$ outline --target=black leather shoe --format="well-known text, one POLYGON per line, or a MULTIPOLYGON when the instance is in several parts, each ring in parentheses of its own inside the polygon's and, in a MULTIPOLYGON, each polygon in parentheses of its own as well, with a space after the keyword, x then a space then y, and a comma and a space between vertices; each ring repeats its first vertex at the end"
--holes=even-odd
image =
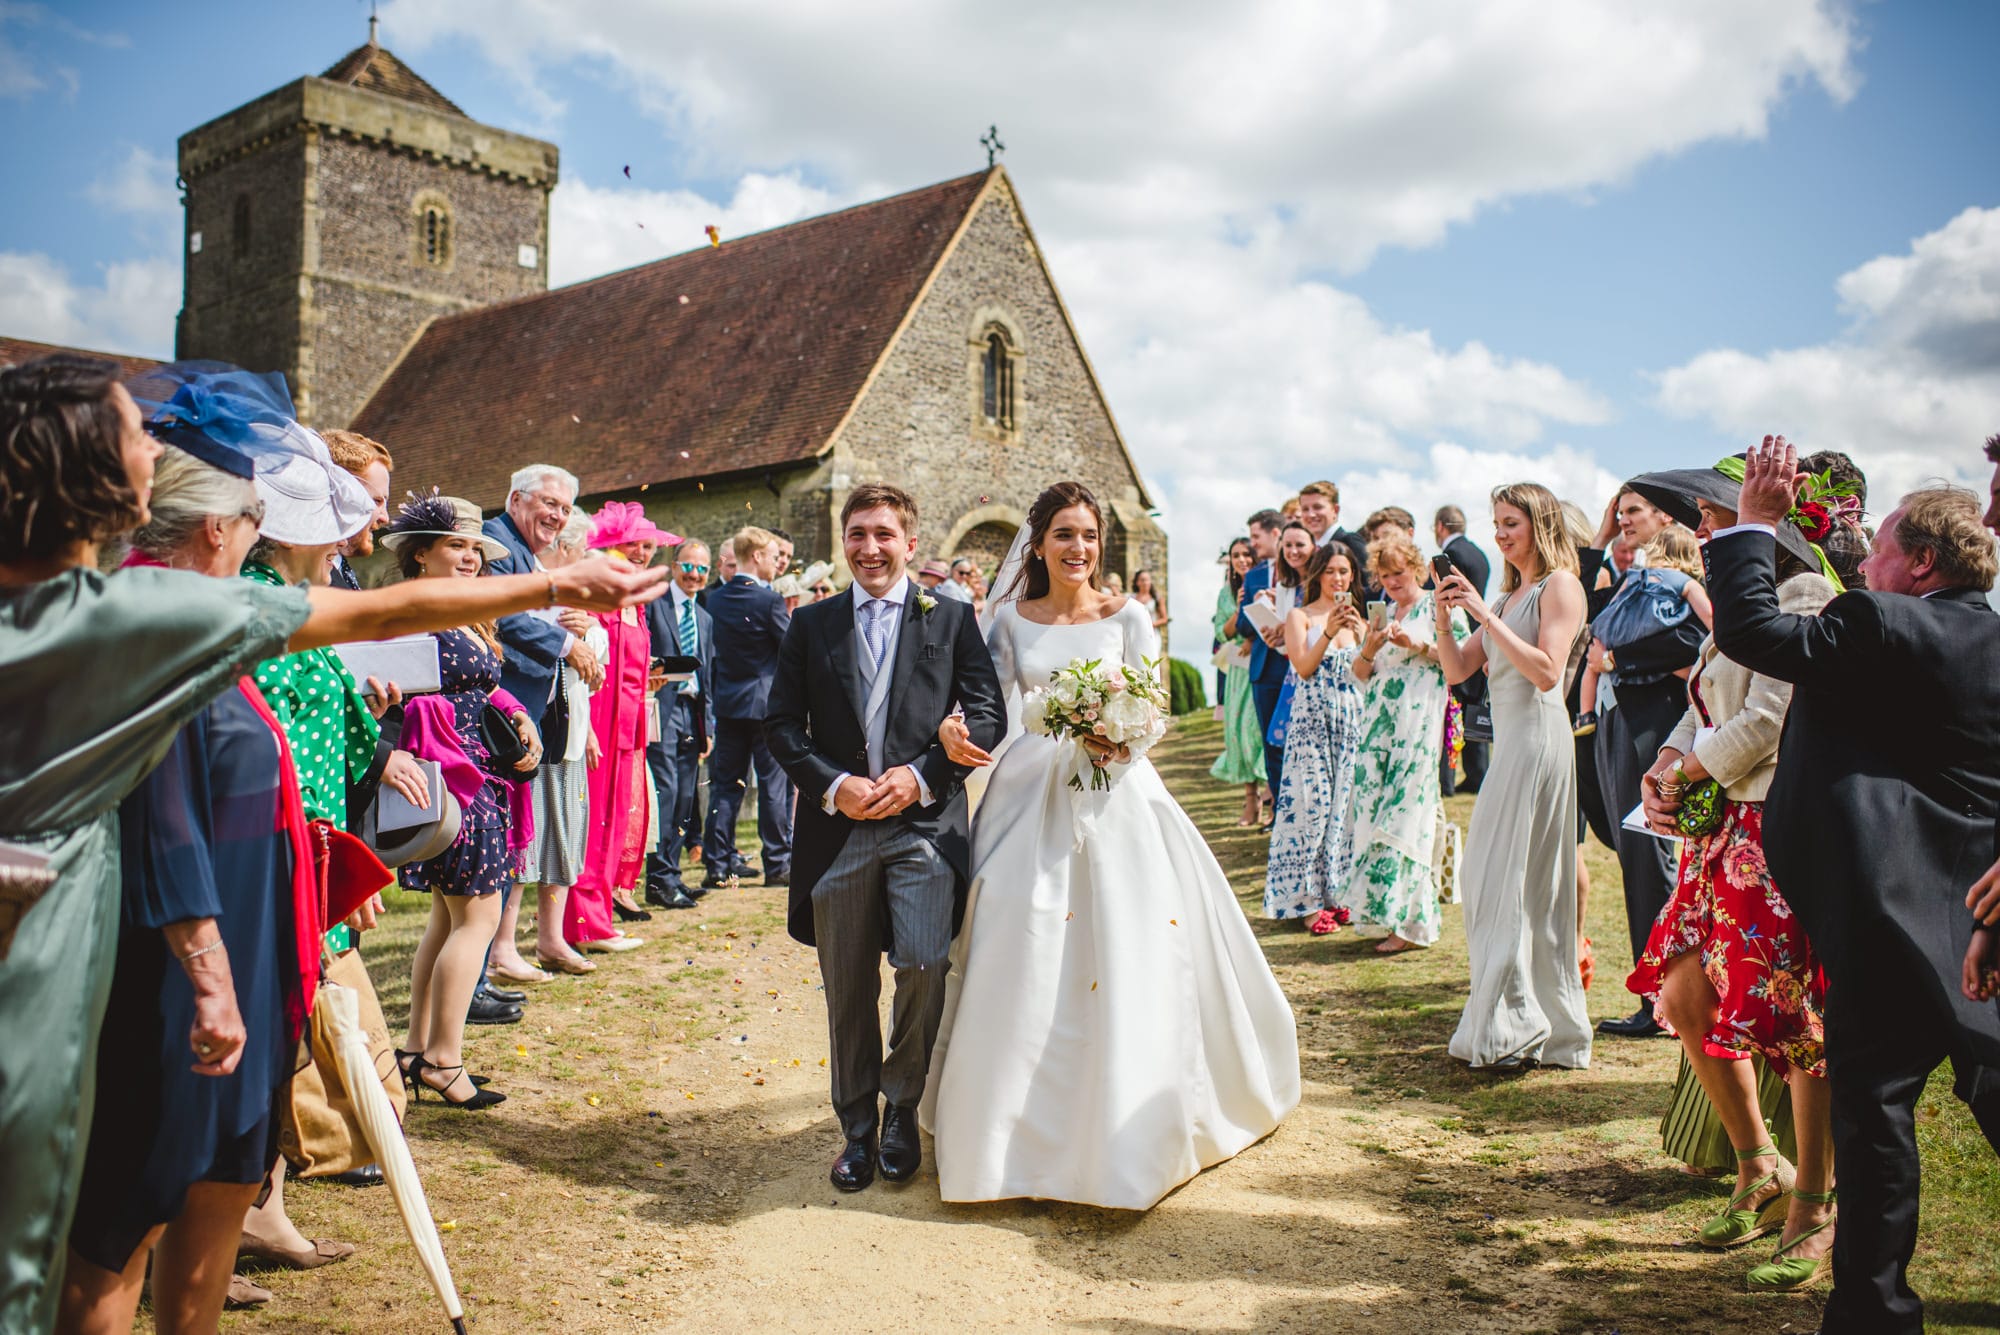
POLYGON ((653 877, 648 880, 643 897, 646 904, 659 908, 667 908, 678 907, 671 900, 676 893, 684 893, 684 888, 677 879, 670 879, 662 877, 653 877))
POLYGON ((730 875, 719 874, 714 872, 708 872, 700 885, 703 892, 728 886, 734 877, 730 875))
POLYGON ((691 899, 698 900, 709 893, 709 886, 704 882, 700 884, 688 884, 684 882, 678 886, 682 893, 691 899))
POLYGON ((1642 1008, 1629 1017, 1602 1020, 1596 1027, 1597 1032, 1613 1037, 1644 1038, 1663 1036, 1666 1032, 1656 1021, 1649 1009, 1642 1008))
POLYGON ((889 1182, 903 1182, 915 1177, 923 1161, 916 1108, 904 1108, 892 1104, 885 1109, 880 1136, 879 1165, 882 1177, 889 1182))
POLYGON ((844 1149, 831 1170, 830 1179, 835 1187, 844 1192, 857 1192, 871 1185, 875 1176, 875 1138, 872 1133, 865 1137, 848 1140, 844 1149))
POLYGON ((527 994, 523 991, 511 989, 497 988, 488 985, 484 990, 484 995, 491 999, 505 1004, 518 1005, 524 1002, 527 998, 527 994))
POLYGON ((467 1023, 478 1025, 500 1025, 518 1023, 522 1017, 522 1008, 517 1004, 505 1003, 492 998, 475 995, 468 1009, 467 1023))
POLYGON ((731 874, 742 880, 754 880, 761 876, 759 866, 739 857, 734 863, 731 870, 731 874))
POLYGON ((370 1163, 343 1173, 331 1175, 324 1180, 340 1185, 359 1188, 384 1185, 383 1171, 377 1163, 370 1163))
POLYGON ((790 883, 789 868, 785 868, 767 872, 763 875, 763 884, 768 887, 788 887, 790 883))

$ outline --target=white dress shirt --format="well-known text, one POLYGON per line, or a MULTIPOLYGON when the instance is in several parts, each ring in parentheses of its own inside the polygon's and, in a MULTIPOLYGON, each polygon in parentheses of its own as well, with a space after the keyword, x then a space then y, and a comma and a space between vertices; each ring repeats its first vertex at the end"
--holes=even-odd
MULTIPOLYGON (((882 661, 878 666, 878 672, 892 672, 901 630, 902 610, 913 587, 908 577, 897 581, 880 599, 869 594, 858 582, 852 585, 855 640, 858 652, 870 653, 866 629, 872 614, 867 610, 870 604, 880 602, 891 609, 887 614, 888 635, 885 640, 882 661)), ((829 786, 822 799, 822 808, 828 815, 837 813, 836 796, 842 784, 855 775, 849 770, 837 776, 829 786)), ((922 774, 914 765, 905 765, 915 780, 919 794, 918 806, 929 807, 935 799, 922 774)))

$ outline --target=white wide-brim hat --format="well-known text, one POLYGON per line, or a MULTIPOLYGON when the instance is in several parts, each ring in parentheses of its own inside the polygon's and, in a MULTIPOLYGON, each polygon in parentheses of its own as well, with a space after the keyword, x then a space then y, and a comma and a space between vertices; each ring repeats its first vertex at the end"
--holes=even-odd
POLYGON ((258 470, 252 482, 265 509, 258 533, 264 538, 291 546, 319 546, 341 542, 365 529, 374 515, 374 502, 359 480, 333 461, 323 440, 316 433, 295 426, 294 455, 277 468, 258 470))

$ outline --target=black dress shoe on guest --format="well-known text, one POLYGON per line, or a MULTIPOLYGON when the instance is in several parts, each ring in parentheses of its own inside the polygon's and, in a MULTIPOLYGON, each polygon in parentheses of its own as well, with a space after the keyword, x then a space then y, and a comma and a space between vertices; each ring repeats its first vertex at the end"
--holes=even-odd
POLYGON ((342 1173, 331 1175, 324 1180, 340 1185, 359 1188, 384 1185, 384 1177, 381 1167, 375 1163, 370 1163, 342 1173))
POLYGON ((1646 1038, 1662 1036, 1667 1032, 1656 1021, 1650 1009, 1642 1007, 1631 1016, 1604 1020, 1596 1026, 1597 1032, 1608 1036, 1630 1038, 1646 1038))
POLYGON ((475 995, 468 1009, 467 1023, 478 1025, 501 1025, 521 1022, 523 1012, 520 1005, 502 1002, 492 998, 475 995))
POLYGON ((788 887, 790 884, 789 867, 765 872, 763 879, 763 884, 768 887, 788 887))
POLYGON ((872 1184, 876 1171, 875 1138, 872 1133, 865 1137, 848 1140, 844 1149, 831 1170, 830 1179, 835 1187, 844 1192, 857 1192, 872 1184))
POLYGON ((688 884, 684 882, 676 887, 690 899, 698 900, 708 893, 710 888, 706 882, 699 884, 688 884))
POLYGON ((677 892, 681 892, 683 888, 678 881, 654 876, 648 880, 643 897, 645 903, 657 908, 674 908, 670 898, 677 892))
POLYGON ((761 873, 759 866, 739 857, 732 865, 731 874, 740 879, 747 880, 752 880, 760 877, 761 873))
POLYGON ((905 1182, 914 1177, 921 1166, 922 1158, 917 1112, 916 1108, 904 1108, 892 1104, 885 1109, 880 1136, 879 1165, 882 1177, 889 1182, 905 1182))
POLYGON ((727 887, 734 878, 734 874, 721 874, 710 872, 705 875, 700 887, 703 893, 714 889, 727 887))
POLYGON ((511 989, 496 988, 489 985, 483 990, 486 997, 504 1004, 519 1005, 527 1000, 527 994, 523 991, 511 989))

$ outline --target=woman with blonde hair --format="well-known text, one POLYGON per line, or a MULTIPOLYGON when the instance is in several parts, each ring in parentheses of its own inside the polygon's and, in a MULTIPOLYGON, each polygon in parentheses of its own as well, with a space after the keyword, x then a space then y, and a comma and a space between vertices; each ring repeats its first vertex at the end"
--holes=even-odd
POLYGON ((1385 611, 1371 614, 1367 633, 1348 670, 1365 688, 1353 789, 1351 836, 1354 857, 1339 902, 1362 926, 1387 931, 1377 950, 1384 955, 1433 944, 1442 930, 1433 857, 1442 799, 1439 778, 1448 687, 1440 658, 1442 641, 1464 636, 1468 629, 1464 616, 1452 615, 1433 627, 1433 593, 1420 587, 1427 570, 1416 544, 1399 532, 1393 532, 1368 547, 1368 570, 1390 601, 1385 611))
POLYGON ((1578 964, 1574 746, 1563 697, 1584 623, 1586 599, 1577 571, 1577 552, 1555 496, 1535 483, 1519 483, 1494 490, 1495 546, 1504 560, 1501 600, 1490 608, 1462 575, 1454 573, 1437 589, 1437 618, 1461 610, 1480 627, 1461 643, 1438 637, 1444 672, 1455 683, 1484 668, 1488 673, 1495 732, 1494 763, 1475 809, 1464 850, 1466 931, 1471 973, 1470 996, 1448 1051, 1476 1069, 1513 1070, 1539 1064, 1581 1069, 1589 1064, 1591 1036, 1578 964))

